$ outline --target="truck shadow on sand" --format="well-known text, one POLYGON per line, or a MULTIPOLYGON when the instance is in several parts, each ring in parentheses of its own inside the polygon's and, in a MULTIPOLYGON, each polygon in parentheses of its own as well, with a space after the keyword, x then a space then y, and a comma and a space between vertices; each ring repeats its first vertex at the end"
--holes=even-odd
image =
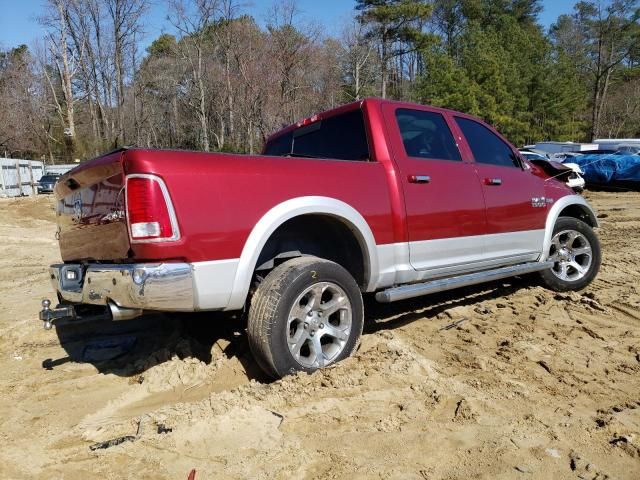
POLYGON ((418 320, 425 320, 442 322, 436 318, 441 314, 456 307, 473 306, 485 301, 503 298, 514 293, 519 290, 539 286, 536 274, 519 277, 514 277, 451 290, 386 304, 376 302, 372 294, 365 296, 365 319, 364 334, 370 334, 384 330, 392 330, 406 325, 418 320))
POLYGON ((83 325, 66 325, 55 328, 58 339, 67 356, 59 359, 45 359, 41 366, 46 369, 53 369, 60 365, 70 362, 91 364, 101 373, 129 377, 133 377, 143 374, 146 370, 175 358, 183 359, 194 358, 209 365, 214 359, 214 354, 239 361, 248 379, 264 382, 269 380, 262 372, 251 356, 242 321, 229 315, 207 312, 206 313, 165 315, 161 314, 146 315, 132 320, 116 322, 110 321, 90 323, 83 325))
MULTIPOLYGON (((103 322, 80 325, 69 325, 56 328, 59 341, 68 356, 57 359, 46 358, 42 363, 43 368, 52 369, 69 362, 92 364, 101 373, 129 377, 139 376, 149 369, 176 357, 180 359, 195 358, 209 365, 214 359, 213 354, 222 355, 228 359, 237 359, 248 379, 266 383, 272 381, 261 370, 251 355, 245 331, 246 325, 242 319, 215 312, 204 312, 199 314, 145 315, 134 320, 115 322, 103 322)), ((502 298, 519 290, 536 286, 535 276, 525 276, 481 284, 393 303, 383 304, 376 302, 373 295, 365 295, 365 318, 364 335, 384 330, 393 330, 419 320, 443 323, 440 314, 456 307, 477 305, 484 301, 502 298)))

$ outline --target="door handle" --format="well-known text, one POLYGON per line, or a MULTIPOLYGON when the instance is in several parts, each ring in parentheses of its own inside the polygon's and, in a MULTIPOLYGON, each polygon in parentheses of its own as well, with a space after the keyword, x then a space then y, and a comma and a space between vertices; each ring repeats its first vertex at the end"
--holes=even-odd
POLYGON ((496 186, 500 186, 502 183, 502 179, 498 178, 485 178, 484 181, 485 185, 496 186))
POLYGON ((431 179, 431 177, 427 175, 409 175, 408 179, 409 183, 430 183, 431 179))

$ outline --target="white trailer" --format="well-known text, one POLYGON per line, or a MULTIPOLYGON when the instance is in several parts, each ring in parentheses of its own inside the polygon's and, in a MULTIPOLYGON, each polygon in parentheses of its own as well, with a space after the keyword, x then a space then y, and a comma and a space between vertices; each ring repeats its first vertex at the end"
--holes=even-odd
POLYGON ((539 142, 530 147, 550 154, 577 152, 592 150, 596 150, 599 148, 597 143, 586 143, 564 142, 544 141, 546 142, 539 142))
POLYGON ((632 154, 632 150, 636 150, 634 147, 640 148, 640 139, 597 139, 593 141, 598 144, 600 149, 613 150, 625 149, 630 151, 632 154))
POLYGON ((79 165, 78 163, 74 164, 52 165, 45 165, 45 174, 57 174, 62 175, 79 165))

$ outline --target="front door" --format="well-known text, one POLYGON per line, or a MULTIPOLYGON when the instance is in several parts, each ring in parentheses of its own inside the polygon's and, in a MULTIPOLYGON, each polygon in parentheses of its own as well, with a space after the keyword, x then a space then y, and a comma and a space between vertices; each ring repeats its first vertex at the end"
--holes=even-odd
POLYGON ((435 276, 471 266, 483 260, 484 248, 482 235, 486 232, 485 209, 482 190, 477 178, 473 163, 464 161, 452 132, 450 121, 443 112, 427 107, 406 108, 398 105, 387 104, 383 107, 386 122, 388 126, 393 154, 399 169, 405 200, 411 265, 417 270, 427 271, 420 277, 435 276))
POLYGON ((519 158, 513 148, 488 127, 473 119, 461 116, 455 116, 455 122, 467 144, 461 149, 475 160, 475 166, 484 196, 487 222, 486 253, 488 258, 496 260, 504 259, 504 263, 513 263, 521 261, 535 260, 540 254, 543 242, 547 210, 543 180, 535 175, 519 158))

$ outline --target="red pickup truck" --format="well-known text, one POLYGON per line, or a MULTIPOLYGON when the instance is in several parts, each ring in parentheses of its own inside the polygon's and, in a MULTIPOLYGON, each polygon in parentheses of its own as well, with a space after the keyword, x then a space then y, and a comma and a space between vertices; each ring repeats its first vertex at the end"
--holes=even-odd
POLYGON ((126 148, 89 161, 61 177, 56 186, 58 235, 63 263, 50 266, 51 279, 60 303, 55 309, 45 300, 40 317, 48 328, 61 319, 73 319, 86 304, 108 307, 114 320, 132 318, 146 311, 247 311, 249 343, 258 363, 272 376, 279 377, 299 370, 312 371, 348 357, 358 345, 364 318, 362 294, 370 291, 382 303, 536 271, 545 285, 554 290, 580 290, 593 280, 600 266, 600 246, 592 228, 598 226, 595 213, 584 198, 525 159, 490 126, 469 115, 443 109, 379 99, 366 99, 305 119, 270 136, 260 156, 126 148))

